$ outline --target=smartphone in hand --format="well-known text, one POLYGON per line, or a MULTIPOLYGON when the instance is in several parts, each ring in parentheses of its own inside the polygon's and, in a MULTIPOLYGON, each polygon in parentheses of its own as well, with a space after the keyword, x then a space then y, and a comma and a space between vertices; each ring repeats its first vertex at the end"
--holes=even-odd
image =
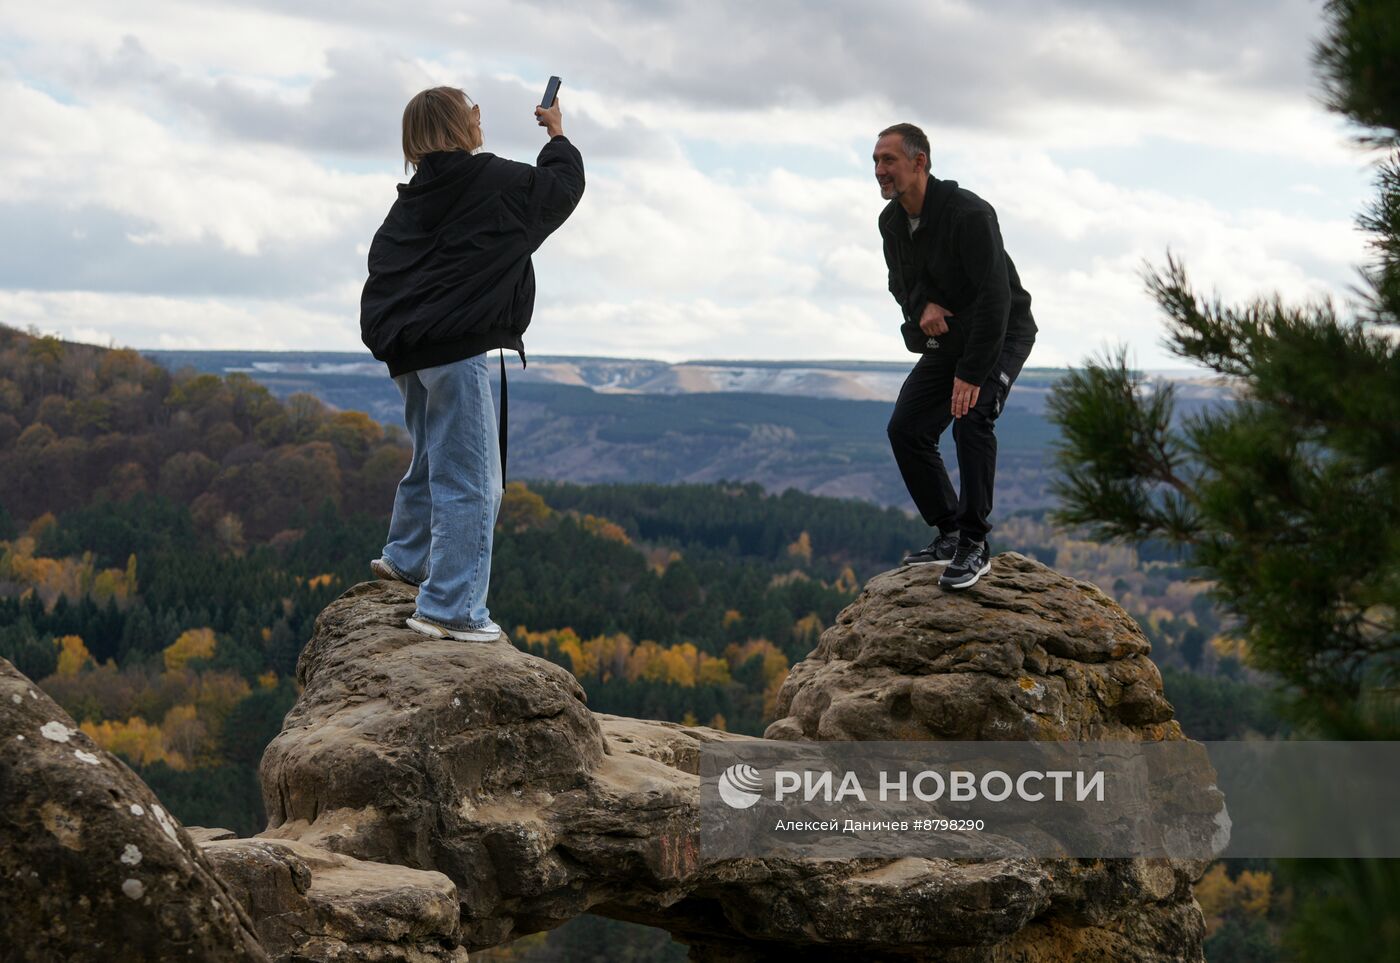
POLYGON ((554 106, 558 91, 561 84, 561 78, 557 76, 551 76, 548 81, 546 89, 540 105, 543 108, 548 109, 554 106))

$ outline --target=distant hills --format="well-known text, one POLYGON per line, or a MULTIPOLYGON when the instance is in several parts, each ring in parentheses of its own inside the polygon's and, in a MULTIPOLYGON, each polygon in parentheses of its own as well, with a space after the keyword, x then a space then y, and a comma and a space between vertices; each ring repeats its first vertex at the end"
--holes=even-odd
MULTIPOLYGON (((695 362, 675 364, 649 360, 540 356, 522 371, 517 360, 507 358, 510 387, 510 476, 590 482, 629 481, 667 483, 727 480, 756 481, 772 492, 790 489, 911 508, 885 438, 885 423, 910 364, 881 362, 695 362)), ((401 400, 383 365, 359 352, 143 351, 144 355, 169 369, 218 373, 245 372, 281 398, 304 391, 339 409, 364 411, 387 425, 401 424, 401 400)), ((1047 505, 1045 456, 1056 430, 1044 417, 1045 402, 1062 369, 1027 369, 1013 389, 1000 425, 999 510, 1011 511, 1047 505)), ((1207 381, 1178 374, 1171 376, 1186 410, 1225 398, 1225 390, 1207 381)), ((951 438, 944 448, 953 461, 951 438)))
MULTIPOLYGON (((507 358, 510 383, 575 386, 610 395, 679 395, 729 393, 767 394, 855 401, 893 401, 911 365, 902 363, 847 361, 811 362, 702 361, 673 364, 656 360, 541 356, 531 358, 523 371, 515 358, 507 358)), ((149 351, 141 353, 174 371, 187 366, 203 372, 246 372, 279 394, 306 391, 331 400, 324 393, 354 392, 359 402, 340 406, 361 408, 390 423, 400 418, 398 396, 388 379, 385 366, 360 352, 149 351)), ((1039 413, 1050 385, 1062 372, 1056 369, 1026 372, 1017 387, 1020 406, 1039 413)))

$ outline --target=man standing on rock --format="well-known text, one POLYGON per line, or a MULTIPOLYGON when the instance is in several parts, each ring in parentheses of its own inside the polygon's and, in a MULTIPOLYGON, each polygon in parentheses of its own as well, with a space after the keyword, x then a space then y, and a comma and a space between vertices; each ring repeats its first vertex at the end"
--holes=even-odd
POLYGON ((937 531, 928 546, 905 557, 905 564, 947 563, 939 584, 948 589, 968 588, 990 570, 989 519, 992 507, 997 447, 994 428, 1011 386, 1031 351, 1037 330, 1030 311, 1030 298, 1004 249, 995 210, 978 195, 929 173, 930 145, 924 132, 912 124, 897 124, 880 132, 873 154, 875 175, 883 197, 890 201, 879 217, 890 292, 901 306, 906 347, 921 356, 904 383, 888 425, 888 435, 905 484, 926 523, 937 531), (954 490, 939 452, 939 438, 951 422, 962 490, 954 490))

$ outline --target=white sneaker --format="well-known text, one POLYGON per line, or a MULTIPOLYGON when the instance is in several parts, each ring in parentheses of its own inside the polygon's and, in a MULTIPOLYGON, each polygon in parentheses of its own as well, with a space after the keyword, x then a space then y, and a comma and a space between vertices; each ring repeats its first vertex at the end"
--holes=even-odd
POLYGON ((396 581, 415 586, 419 585, 420 583, 398 575, 389 563, 387 559, 382 557, 372 560, 369 565, 372 572, 378 579, 392 581, 396 581))
POLYGON ((494 642, 505 638, 502 629, 496 624, 490 621, 483 627, 470 630, 462 630, 450 628, 416 614, 406 620, 407 626, 422 634, 433 638, 475 642, 494 642))

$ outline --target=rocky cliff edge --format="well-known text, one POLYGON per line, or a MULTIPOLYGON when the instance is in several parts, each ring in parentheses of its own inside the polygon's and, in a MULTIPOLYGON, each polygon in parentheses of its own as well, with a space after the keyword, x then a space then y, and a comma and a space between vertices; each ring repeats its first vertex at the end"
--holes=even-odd
MULTIPOLYGON (((578 682, 564 669, 506 645, 431 641, 404 627, 416 590, 398 583, 367 581, 326 607, 297 666, 303 692, 263 757, 260 775, 270 825, 250 840, 216 830, 179 830, 240 906, 221 915, 231 935, 252 926, 271 960, 452 960, 589 912, 666 928, 700 961, 921 959, 962 963, 1202 960, 1203 919, 1190 890, 1206 863, 1192 860, 740 859, 701 863, 697 846, 698 757, 705 742, 738 738, 723 731, 593 713, 578 682)), ((958 595, 940 591, 931 567, 902 568, 874 578, 785 681, 769 740, 1184 740, 1139 627, 1102 591, 1009 552, 976 587, 958 595)), ((0 715, 0 765, 37 721, 0 715)), ((57 829, 35 829, 40 864, 63 848, 57 829)))

